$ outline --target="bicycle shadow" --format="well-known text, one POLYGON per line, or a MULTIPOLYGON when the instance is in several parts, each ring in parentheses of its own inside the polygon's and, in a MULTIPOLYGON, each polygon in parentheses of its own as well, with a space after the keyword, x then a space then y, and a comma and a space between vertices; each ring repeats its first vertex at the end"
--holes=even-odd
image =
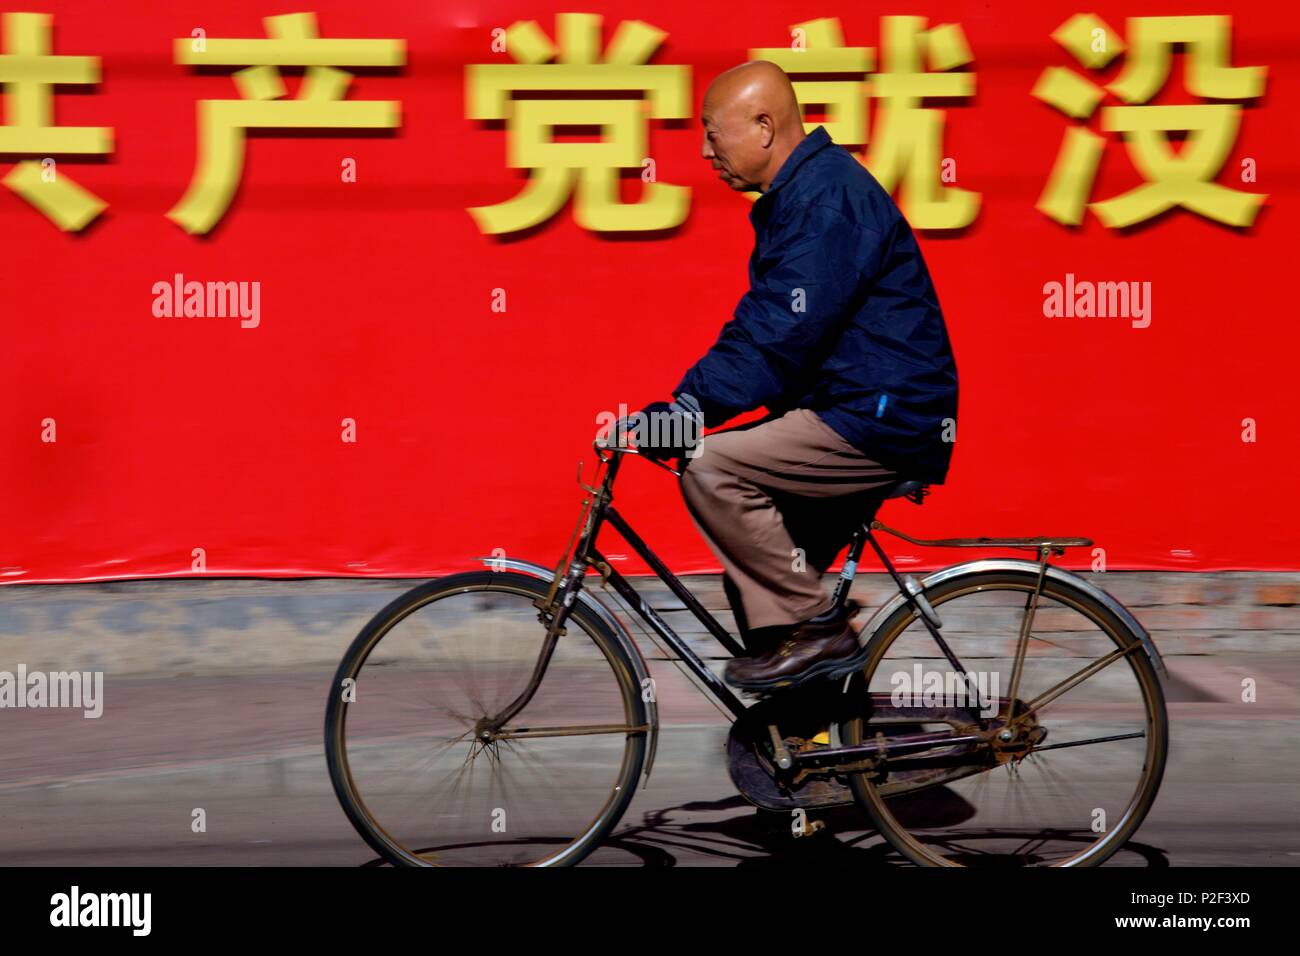
MULTIPOLYGON (((793 814, 761 810, 738 795, 711 801, 693 801, 645 812, 639 825, 625 823, 592 853, 586 866, 638 866, 652 868, 731 863, 738 868, 840 864, 884 868, 912 865, 877 833, 860 809, 852 805, 808 812, 807 821, 814 826, 822 824, 813 834, 795 835, 793 814), (741 811, 721 819, 676 821, 676 815, 714 814, 734 810, 741 811), (634 858, 635 864, 619 858, 623 854, 634 858)), ((939 788, 892 798, 893 811, 903 825, 923 821, 933 826, 952 825, 969 819, 974 808, 949 788, 939 788)), ((1162 849, 1130 840, 1116 854, 1122 865, 1169 868, 1168 854, 1162 849)), ((1084 832, 1041 831, 1024 838, 1049 838, 1058 842, 1092 843, 1095 834, 1084 832)), ((387 866, 384 860, 376 858, 360 865, 365 868, 387 866)), ((980 839, 980 834, 963 833, 963 846, 980 839)), ((1004 840, 1006 834, 989 832, 986 838, 1004 840)))
MULTIPOLYGON (((807 821, 823 823, 824 827, 808 835, 796 836, 792 814, 760 810, 738 795, 714 801, 694 801, 645 813, 641 824, 624 827, 607 839, 603 846, 632 854, 646 867, 678 866, 682 857, 733 862, 738 867, 841 864, 883 868, 912 865, 876 832, 859 807, 848 806, 810 812, 807 821), (743 811, 727 818, 678 823, 672 821, 674 813, 715 813, 730 810, 743 811)), ((948 788, 940 788, 894 799, 894 811, 902 823, 921 819, 932 825, 956 824, 971 817, 971 805, 948 788)), ((1129 840, 1117 853, 1124 864, 1160 868, 1170 867, 1166 850, 1129 840)), ((1055 831, 1038 835, 1087 846, 1096 836, 1090 833, 1069 834, 1055 831)), ((966 840, 979 839, 968 834, 966 840)))

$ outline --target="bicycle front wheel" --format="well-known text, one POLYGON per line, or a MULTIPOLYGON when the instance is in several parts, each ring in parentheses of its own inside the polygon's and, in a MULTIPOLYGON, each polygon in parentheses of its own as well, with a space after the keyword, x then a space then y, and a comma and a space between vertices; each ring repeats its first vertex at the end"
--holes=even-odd
POLYGON ((849 781, 855 796, 895 851, 916 864, 942 866, 1093 866, 1109 858, 1136 832, 1154 800, 1163 773, 1168 747, 1167 715, 1159 679, 1136 634, 1098 599, 1069 583, 1045 578, 1028 635, 1018 685, 1012 690, 1017 645, 1039 576, 1027 570, 964 574, 924 592, 941 623, 939 633, 965 671, 959 673, 909 604, 894 612, 871 636, 865 669, 847 685, 854 717, 839 727, 842 740, 849 746, 871 741, 905 718, 919 721, 934 743, 923 749, 884 756, 874 773, 854 773, 849 781))
POLYGON ((507 725, 485 736, 484 727, 528 688, 544 646, 549 620, 533 603, 546 592, 548 583, 522 574, 483 571, 453 576, 417 587, 383 609, 356 638, 339 667, 330 691, 325 724, 326 759, 337 796, 358 833, 387 861, 401 865, 570 865, 592 852, 615 825, 631 800, 644 760, 648 723, 640 687, 625 648, 597 617, 577 602, 533 695, 507 725))

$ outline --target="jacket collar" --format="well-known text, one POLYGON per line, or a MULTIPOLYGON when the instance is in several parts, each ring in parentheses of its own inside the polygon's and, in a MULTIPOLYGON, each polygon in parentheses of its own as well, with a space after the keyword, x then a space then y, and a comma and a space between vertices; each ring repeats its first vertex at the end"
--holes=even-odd
POLYGON ((823 126, 819 126, 801 141, 786 159, 767 191, 763 195, 770 195, 790 180, 798 168, 812 156, 833 143, 823 126))

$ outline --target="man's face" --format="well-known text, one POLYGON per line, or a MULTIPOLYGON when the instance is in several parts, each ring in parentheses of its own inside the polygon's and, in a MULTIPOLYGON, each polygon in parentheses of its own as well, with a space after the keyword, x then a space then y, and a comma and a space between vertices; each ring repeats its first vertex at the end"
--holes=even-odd
POLYGON ((748 121, 731 111, 713 108, 706 101, 702 114, 704 133, 702 156, 718 173, 720 179, 737 192, 759 190, 758 178, 766 158, 762 143, 764 128, 761 123, 748 121))

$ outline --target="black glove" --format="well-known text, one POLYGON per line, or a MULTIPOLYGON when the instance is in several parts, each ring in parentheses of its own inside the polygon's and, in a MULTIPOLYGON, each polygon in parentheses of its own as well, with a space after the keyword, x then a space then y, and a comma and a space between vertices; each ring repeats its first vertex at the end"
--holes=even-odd
POLYGON ((629 420, 629 431, 642 455, 657 460, 687 457, 698 446, 702 436, 703 418, 699 406, 691 396, 684 394, 671 403, 659 401, 647 406, 629 420))

